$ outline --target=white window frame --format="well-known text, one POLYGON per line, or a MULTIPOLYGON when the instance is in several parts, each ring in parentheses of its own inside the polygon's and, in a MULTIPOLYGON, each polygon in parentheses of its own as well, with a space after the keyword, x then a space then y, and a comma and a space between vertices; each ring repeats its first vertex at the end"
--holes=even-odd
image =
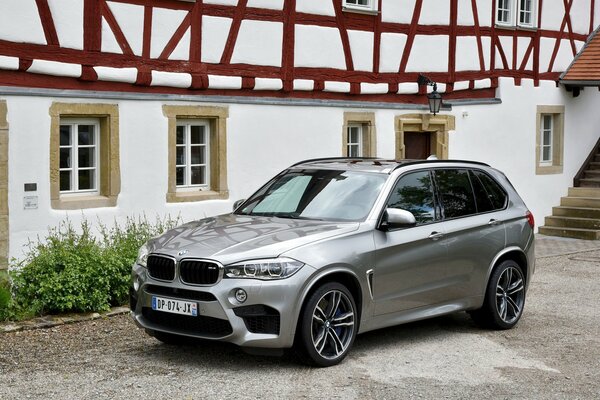
POLYGON ((351 149, 355 147, 357 148, 357 157, 363 157, 363 133, 364 126, 361 124, 349 124, 346 132, 347 138, 347 153, 348 157, 351 157, 351 149), (356 142, 351 141, 351 136, 352 138, 351 131, 355 129, 357 130, 357 135, 358 141, 356 142))
POLYGON ((553 154, 554 150, 553 146, 554 136, 554 115, 545 113, 540 115, 540 147, 539 162, 540 166, 548 166, 553 165, 553 154), (544 122, 546 118, 549 118, 550 124, 550 128, 546 130, 544 122), (544 149, 549 149, 549 158, 544 158, 544 149), (545 141, 545 133, 549 133, 549 141, 547 144, 545 141))
POLYGON ((70 132, 71 136, 70 145, 61 145, 59 141, 59 183, 60 181, 60 172, 65 171, 71 171, 71 181, 70 190, 60 190, 60 195, 66 195, 70 196, 81 195, 100 195, 99 187, 100 177, 100 123, 98 119, 61 118, 60 122, 60 126, 71 126, 70 132), (89 125, 94 126, 94 145, 79 146, 78 139, 78 125, 89 125), (94 166, 79 168, 79 147, 94 148, 94 166), (95 188, 80 190, 78 176, 80 170, 94 170, 93 179, 95 188), (71 148, 71 166, 66 168, 60 168, 60 150, 64 148, 71 148))
POLYGON ((536 28, 537 18, 538 0, 531 0, 531 19, 530 23, 521 23, 520 21, 521 13, 524 12, 523 8, 528 0, 496 0, 496 13, 495 17, 496 25, 504 27, 536 28), (507 3, 507 8, 503 8, 501 9, 509 11, 509 16, 508 20, 500 20, 499 17, 500 5, 501 1, 507 3))
POLYGON ((205 119, 177 119, 175 144, 176 148, 184 147, 185 164, 177 164, 177 156, 175 163, 175 180, 177 176, 177 168, 185 168, 183 185, 176 185, 176 191, 208 190, 210 187, 210 122, 205 119), (204 159, 205 163, 201 164, 191 164, 191 152, 192 146, 200 146, 204 147, 205 155, 204 159), (204 127, 204 143, 198 145, 191 143, 191 126, 200 126, 204 127), (204 167, 204 184, 191 184, 191 168, 197 166, 204 167), (177 143, 177 127, 184 127, 185 142, 183 145, 177 143))
POLYGON ((514 5, 517 0, 496 0, 496 15, 495 17, 497 25, 506 26, 513 26, 515 23, 515 17, 514 19, 515 14, 514 5), (507 21, 499 19, 499 14, 500 10, 507 11, 509 12, 509 17, 507 21), (508 8, 500 8, 500 2, 506 2, 508 8))
POLYGON ((515 13, 516 15, 517 25, 521 27, 529 28, 533 28, 536 26, 536 22, 537 0, 518 0, 518 8, 515 13), (523 9, 523 8, 527 1, 531 1, 531 10, 529 11, 530 15, 530 23, 525 23, 520 21, 521 19, 521 14, 528 11, 523 9))
POLYGON ((343 0, 343 10, 348 11, 361 11, 370 13, 377 12, 377 0, 366 0, 367 4, 358 4, 359 0, 343 0))

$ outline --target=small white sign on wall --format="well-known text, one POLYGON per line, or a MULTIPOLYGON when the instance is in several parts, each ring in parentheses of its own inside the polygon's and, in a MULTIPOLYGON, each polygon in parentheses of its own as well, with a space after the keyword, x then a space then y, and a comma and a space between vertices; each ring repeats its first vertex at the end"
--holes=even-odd
POLYGON ((23 205, 25 210, 32 209, 38 209, 38 196, 24 196, 23 201, 23 205))

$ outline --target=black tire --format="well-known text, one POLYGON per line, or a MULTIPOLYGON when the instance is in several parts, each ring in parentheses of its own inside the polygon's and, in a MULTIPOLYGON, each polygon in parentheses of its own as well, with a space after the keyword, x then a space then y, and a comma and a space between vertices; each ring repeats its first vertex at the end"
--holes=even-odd
POLYGON ((504 330, 513 328, 517 323, 522 315, 525 302, 525 281, 523 272, 521 266, 513 260, 505 260, 494 268, 489 280, 487 287, 483 307, 470 313, 471 317, 480 325, 487 328, 499 330, 504 330))
POLYGON ((301 359, 308 364, 320 367, 328 367, 340 363, 347 355, 355 339, 358 327, 358 314, 355 301, 352 295, 344 285, 336 282, 330 282, 321 286, 307 298, 299 318, 299 324, 296 337, 296 350, 301 359))
POLYGON ((151 331, 147 330, 148 334, 163 343, 169 345, 181 346, 186 345, 190 345, 195 344, 195 340, 189 337, 157 331, 151 331))

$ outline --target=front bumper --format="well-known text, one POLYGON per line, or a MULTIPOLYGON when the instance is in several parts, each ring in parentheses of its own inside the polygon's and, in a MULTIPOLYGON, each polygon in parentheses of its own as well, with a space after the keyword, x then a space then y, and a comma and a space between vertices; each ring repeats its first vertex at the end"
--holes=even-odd
POLYGON ((250 279, 223 279, 213 286, 199 286, 187 285, 176 279, 170 282, 163 282, 149 277, 145 268, 136 264, 132 272, 131 305, 133 318, 138 326, 150 331, 156 331, 192 337, 230 342, 240 346, 270 348, 288 348, 292 346, 300 305, 300 297, 305 284, 313 270, 310 266, 306 265, 289 278, 279 280, 265 281, 250 279), (198 317, 193 317, 152 310, 152 296, 193 302, 197 303, 198 317), (236 300, 234 294, 237 289, 245 289, 248 298, 242 304, 236 300))

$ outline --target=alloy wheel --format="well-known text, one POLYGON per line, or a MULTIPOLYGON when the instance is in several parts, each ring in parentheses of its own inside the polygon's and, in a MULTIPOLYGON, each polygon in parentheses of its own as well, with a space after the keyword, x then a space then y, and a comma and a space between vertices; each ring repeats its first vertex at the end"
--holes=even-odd
POLYGON ((353 339, 355 326, 355 312, 353 304, 346 294, 339 290, 330 290, 323 295, 317 303, 312 313, 311 336, 314 348, 318 354, 322 357, 330 360, 338 358, 345 354, 353 339))
POLYGON ((503 271, 498 280, 496 290, 496 310, 501 320, 507 324, 511 324, 519 318, 522 312, 524 303, 525 292, 523 276, 520 269, 510 266, 503 271))

